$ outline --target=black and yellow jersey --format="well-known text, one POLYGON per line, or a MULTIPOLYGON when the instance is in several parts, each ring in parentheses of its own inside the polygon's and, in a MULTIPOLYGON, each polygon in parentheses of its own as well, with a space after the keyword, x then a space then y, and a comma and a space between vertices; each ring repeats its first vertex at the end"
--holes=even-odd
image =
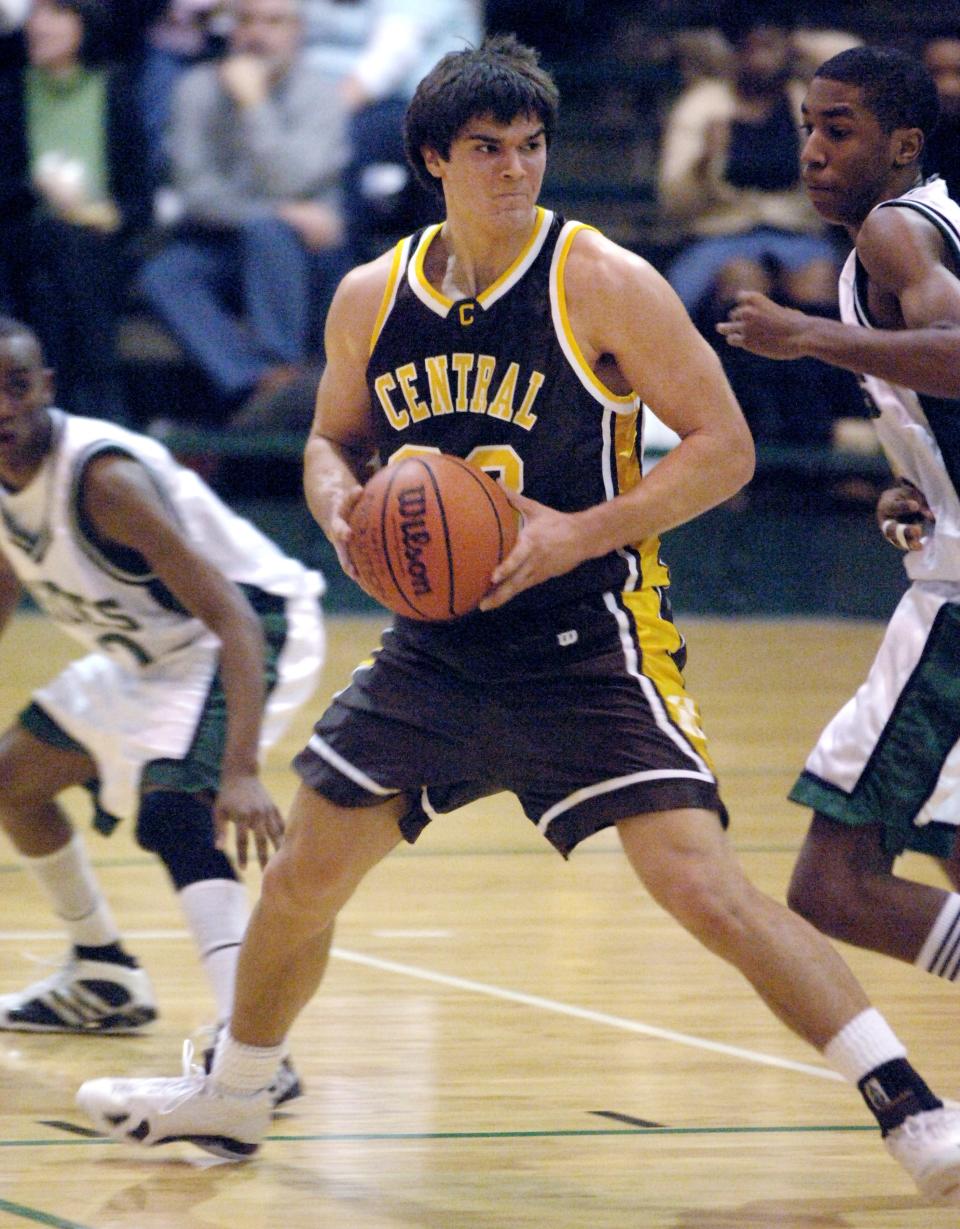
MULTIPOLYGON (((530 239, 510 268, 475 298, 453 301, 429 283, 424 274, 425 255, 441 226, 430 226, 398 243, 371 342, 367 379, 373 405, 377 448, 383 464, 412 451, 441 451, 469 459, 512 489, 563 512, 575 512, 609 500, 641 481, 642 405, 637 396, 615 394, 600 381, 584 359, 569 324, 564 287, 564 268, 573 240, 583 226, 538 207, 530 239)), ((652 538, 586 561, 568 574, 546 582, 512 599, 509 609, 542 609, 608 591, 662 588, 670 582, 667 569, 659 557, 659 539, 652 538)))

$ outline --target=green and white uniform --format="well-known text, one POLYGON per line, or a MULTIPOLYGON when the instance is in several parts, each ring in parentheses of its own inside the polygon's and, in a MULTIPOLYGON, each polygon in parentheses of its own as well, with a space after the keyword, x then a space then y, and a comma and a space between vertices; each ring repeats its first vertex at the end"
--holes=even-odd
MULTIPOLYGON (((861 379, 877 411, 876 431, 895 475, 907 478, 922 490, 936 518, 921 551, 905 553, 904 564, 912 583, 892 617, 866 681, 824 730, 789 797, 829 817, 849 825, 882 824, 888 851, 896 854, 907 848, 945 856, 951 851, 960 819, 960 481, 960 403, 926 396, 872 376, 861 379)), ((938 227, 960 270, 960 206, 947 195, 944 181, 936 176, 902 196, 876 207, 914 210, 938 227)), ((847 323, 874 328, 867 307, 867 275, 854 250, 848 257, 840 278, 840 317, 847 323)))
POLYGON ((219 640, 202 622, 184 610, 137 553, 98 543, 82 512, 81 491, 87 465, 106 453, 133 458, 145 468, 165 504, 192 544, 242 588, 261 617, 268 643, 267 676, 271 685, 261 741, 263 749, 277 740, 295 710, 313 694, 324 655, 324 634, 319 600, 324 588, 323 577, 287 556, 254 526, 231 511, 194 472, 180 465, 160 443, 105 421, 70 416, 53 409, 54 444, 35 478, 19 492, 0 489, 0 548, 37 604, 66 632, 90 650, 38 691, 21 720, 42 738, 86 749, 98 766, 98 800, 105 825, 136 812, 142 777, 183 790, 217 789, 226 712, 218 677, 219 640))

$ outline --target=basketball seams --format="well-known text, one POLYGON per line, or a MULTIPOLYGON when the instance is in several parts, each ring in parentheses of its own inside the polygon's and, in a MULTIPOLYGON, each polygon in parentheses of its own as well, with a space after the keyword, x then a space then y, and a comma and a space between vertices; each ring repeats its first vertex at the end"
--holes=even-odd
POLYGON ((404 467, 402 463, 389 478, 385 497, 381 502, 380 512, 382 553, 386 561, 392 582, 402 600, 418 615, 423 617, 424 613, 408 597, 397 576, 387 534, 387 515, 390 510, 394 484, 396 483, 404 467))
POLYGON ((415 457, 408 460, 418 465, 424 470, 434 493, 436 511, 442 525, 447 577, 447 609, 451 618, 456 617, 456 587, 454 563, 454 555, 449 523, 443 497, 436 476, 431 467, 423 458, 415 457))

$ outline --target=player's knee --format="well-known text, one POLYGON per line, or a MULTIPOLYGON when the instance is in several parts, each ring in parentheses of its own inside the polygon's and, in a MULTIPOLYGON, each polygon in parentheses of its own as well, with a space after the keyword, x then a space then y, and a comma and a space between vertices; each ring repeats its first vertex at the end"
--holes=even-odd
POLYGON ((850 932, 854 902, 860 898, 859 890, 852 891, 850 885, 838 883, 835 871, 821 863, 801 860, 794 869, 787 891, 787 903, 790 909, 812 924, 817 930, 831 938, 842 939, 850 932))
POLYGON ((43 779, 42 774, 33 774, 24 771, 23 757, 14 752, 11 735, 0 738, 0 820, 6 827, 6 821, 35 816, 41 805, 50 801, 52 796, 48 783, 43 779))
POLYGON ((701 858, 685 858, 661 881, 656 894, 661 903, 686 929, 711 950, 724 954, 730 951, 742 938, 748 926, 749 898, 753 891, 746 879, 732 869, 729 875, 722 875, 716 866, 701 858))
POLYGON ((178 890, 196 882, 212 879, 236 879, 236 874, 230 861, 222 851, 216 848, 212 809, 209 803, 195 795, 159 790, 144 794, 139 810, 136 831, 136 839, 141 848, 159 855, 178 890))
POLYGON ((350 893, 344 872, 333 861, 319 862, 304 855, 294 844, 285 842, 267 865, 262 878, 260 900, 261 906, 275 915, 282 915, 299 929, 321 929, 328 924, 350 893))

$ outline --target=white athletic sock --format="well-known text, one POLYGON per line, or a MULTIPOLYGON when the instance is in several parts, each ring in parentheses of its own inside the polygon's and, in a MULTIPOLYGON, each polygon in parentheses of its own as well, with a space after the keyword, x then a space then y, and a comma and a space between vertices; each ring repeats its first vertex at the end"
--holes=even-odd
POLYGON ((906 1058, 906 1050, 881 1014, 874 1008, 868 1008, 848 1022, 834 1038, 828 1043, 823 1052, 825 1058, 843 1077, 853 1084, 858 1084, 866 1075, 887 1062, 906 1058))
POLYGON ((84 843, 77 832, 73 834, 69 842, 55 853, 38 857, 24 857, 25 863, 46 894, 55 912, 63 921, 73 944, 83 946, 102 946, 118 942, 120 934, 108 904, 100 889, 93 872, 84 843))
POLYGON ((239 950, 251 914, 246 888, 239 882, 227 879, 212 879, 195 882, 179 891, 181 906, 200 956, 203 969, 213 993, 218 1021, 226 1021, 231 1013, 239 950))
POLYGON ((217 1042, 211 1074, 213 1082, 223 1091, 231 1095, 251 1096, 268 1087, 273 1080, 285 1052, 285 1046, 265 1047, 254 1047, 235 1041, 228 1027, 221 1031, 217 1042))
POLYGON ((943 906, 914 963, 919 968, 950 981, 957 981, 960 976, 960 894, 949 893, 943 906))

